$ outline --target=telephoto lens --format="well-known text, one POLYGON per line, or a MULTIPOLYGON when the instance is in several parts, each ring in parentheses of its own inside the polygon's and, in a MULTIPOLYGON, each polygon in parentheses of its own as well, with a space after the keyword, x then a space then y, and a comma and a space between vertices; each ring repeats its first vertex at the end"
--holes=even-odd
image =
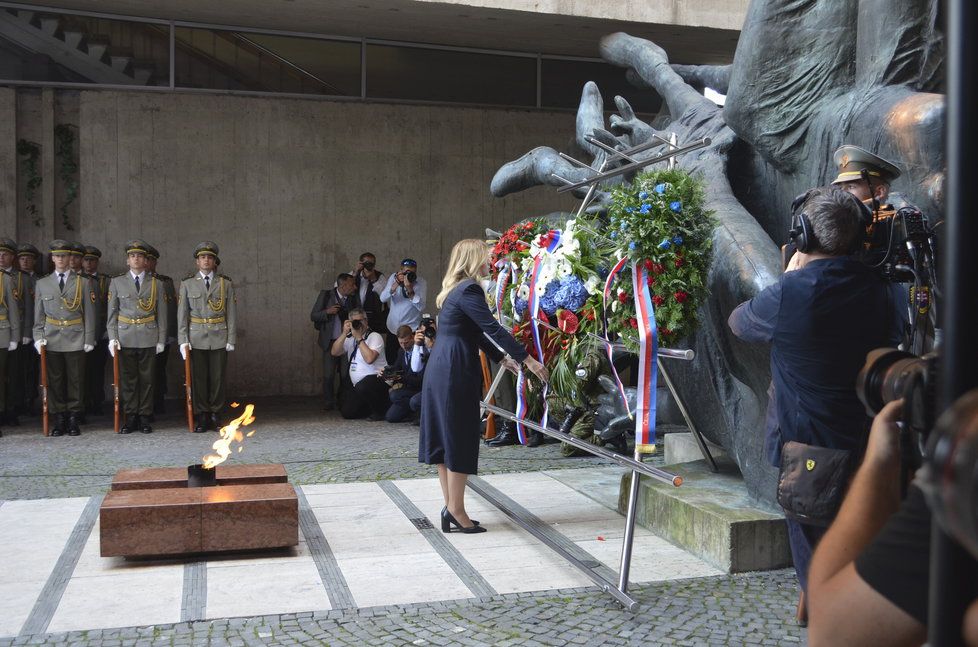
POLYGON ((415 283, 417 280, 417 276, 416 272, 412 271, 409 271, 405 273, 405 277, 407 281, 411 283, 415 283))
POLYGON ((904 398, 904 421, 909 430, 921 436, 926 436, 933 426, 936 416, 936 353, 920 357, 891 347, 872 350, 867 356, 866 363, 857 376, 857 395, 866 407, 868 415, 874 416, 890 401, 904 398))
POLYGON ((351 323, 351 327, 356 330, 360 330, 363 326, 363 322, 360 320, 352 320, 351 323))

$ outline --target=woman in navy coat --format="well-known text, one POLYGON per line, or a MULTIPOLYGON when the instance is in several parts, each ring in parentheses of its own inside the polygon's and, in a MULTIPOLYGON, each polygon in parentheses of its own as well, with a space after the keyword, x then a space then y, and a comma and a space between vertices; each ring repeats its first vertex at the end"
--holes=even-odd
POLYGON ((465 511, 464 496, 467 476, 477 472, 481 420, 482 374, 479 349, 511 370, 518 370, 518 360, 542 380, 548 380, 547 369, 527 352, 493 317, 487 305, 485 293, 477 281, 489 274, 489 251, 485 242, 478 239, 460 240, 454 247, 436 304, 440 309, 437 340, 426 366, 422 392, 421 428, 419 447, 419 462, 437 466, 445 503, 441 517, 443 533, 456 528, 465 533, 484 532, 485 528, 471 521, 465 511), (483 333, 489 336, 509 354, 505 357, 483 333))

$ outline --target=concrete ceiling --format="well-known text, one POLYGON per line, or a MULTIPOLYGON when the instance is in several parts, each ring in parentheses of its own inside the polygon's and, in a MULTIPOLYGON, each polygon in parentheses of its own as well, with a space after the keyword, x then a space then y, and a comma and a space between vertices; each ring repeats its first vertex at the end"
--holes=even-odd
POLYGON ((599 57, 598 42, 602 35, 621 30, 654 41, 667 51, 672 62, 692 64, 721 64, 731 62, 739 35, 737 30, 595 18, 457 4, 400 0, 225 0, 221 2, 194 0, 59 0, 50 3, 28 2, 34 4, 78 10, 289 31, 395 40, 560 55, 599 57))

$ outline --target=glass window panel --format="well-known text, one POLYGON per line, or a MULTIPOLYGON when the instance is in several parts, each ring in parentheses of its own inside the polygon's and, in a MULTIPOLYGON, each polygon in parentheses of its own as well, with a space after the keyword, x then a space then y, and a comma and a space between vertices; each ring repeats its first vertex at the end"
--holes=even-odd
POLYGON ((146 86, 144 85, 169 85, 169 39, 168 26, 65 14, 0 8, 0 79, 28 81, 86 83, 146 86))
POLYGON ((367 77, 367 96, 371 98, 402 99, 501 105, 536 106, 536 58, 384 45, 368 44, 366 57, 367 77))
POLYGON ((178 27, 175 34, 176 56, 175 82, 177 86, 212 89, 350 96, 360 96, 360 43, 231 31, 178 27))
POLYGON ((578 109, 583 88, 587 80, 596 82, 604 100, 605 111, 618 111, 613 101, 616 94, 625 97, 636 112, 651 114, 657 113, 661 105, 661 99, 654 90, 636 88, 626 81, 625 69, 604 63, 583 61, 548 59, 544 58, 541 64, 541 107, 578 109))

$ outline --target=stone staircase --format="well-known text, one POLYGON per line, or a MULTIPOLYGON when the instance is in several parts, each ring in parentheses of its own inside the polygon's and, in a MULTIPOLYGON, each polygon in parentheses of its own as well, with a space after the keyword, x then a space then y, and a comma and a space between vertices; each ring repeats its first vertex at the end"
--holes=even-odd
POLYGON ((108 38, 88 34, 85 30, 66 21, 63 16, 35 11, 15 9, 0 10, 0 36, 29 51, 48 56, 54 62, 94 83, 118 85, 165 85, 169 82, 157 69, 153 62, 136 59, 128 49, 113 46, 108 38))

